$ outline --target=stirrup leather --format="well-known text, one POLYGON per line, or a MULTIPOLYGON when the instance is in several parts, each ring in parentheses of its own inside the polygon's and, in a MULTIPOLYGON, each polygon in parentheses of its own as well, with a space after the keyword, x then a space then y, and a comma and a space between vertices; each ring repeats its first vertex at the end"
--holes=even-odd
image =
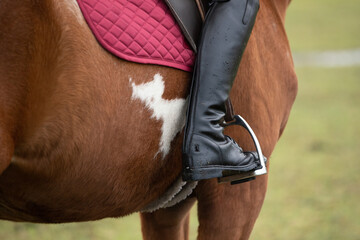
POLYGON ((218 178, 218 182, 221 183, 227 182, 231 182, 231 184, 235 184, 244 182, 252 180, 257 176, 263 175, 267 173, 266 165, 265 160, 263 156, 260 144, 254 132, 248 123, 239 115, 234 115, 234 121, 230 122, 226 122, 224 123, 224 127, 234 125, 239 125, 246 129, 249 133, 253 141, 257 151, 262 168, 257 170, 246 172, 242 172, 236 173, 234 176, 234 171, 229 172, 229 175, 221 178, 218 178))

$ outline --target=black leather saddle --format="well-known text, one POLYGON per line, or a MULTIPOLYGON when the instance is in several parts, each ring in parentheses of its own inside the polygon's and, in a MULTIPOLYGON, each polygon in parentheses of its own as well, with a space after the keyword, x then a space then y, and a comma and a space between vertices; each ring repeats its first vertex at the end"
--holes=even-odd
POLYGON ((199 39, 202 27, 203 22, 205 18, 205 14, 208 8, 210 0, 164 0, 167 5, 174 16, 187 40, 195 52, 197 52, 197 46, 199 39))

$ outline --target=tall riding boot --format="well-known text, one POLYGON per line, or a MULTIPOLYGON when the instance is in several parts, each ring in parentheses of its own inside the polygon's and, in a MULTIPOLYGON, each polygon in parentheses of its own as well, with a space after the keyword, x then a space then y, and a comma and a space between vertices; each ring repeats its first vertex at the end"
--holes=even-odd
POLYGON ((189 181, 224 177, 223 172, 244 172, 253 171, 262 168, 258 154, 254 152, 244 152, 230 137, 223 134, 224 128, 223 124, 225 112, 225 102, 228 98, 244 50, 251 33, 259 6, 258 0, 213 0, 207 13, 203 29, 193 75, 187 119, 183 148, 183 180, 189 181))

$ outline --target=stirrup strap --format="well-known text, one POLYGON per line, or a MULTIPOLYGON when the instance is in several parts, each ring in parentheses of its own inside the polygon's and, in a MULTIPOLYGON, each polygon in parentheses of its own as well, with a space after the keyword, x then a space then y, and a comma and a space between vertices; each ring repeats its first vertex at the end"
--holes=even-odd
POLYGON ((196 3, 199 10, 199 12, 203 23, 205 21, 205 17, 207 10, 208 6, 206 6, 202 0, 195 0, 196 3))
POLYGON ((230 122, 234 121, 234 112, 232 103, 230 98, 228 98, 225 102, 225 114, 224 118, 225 122, 230 122))

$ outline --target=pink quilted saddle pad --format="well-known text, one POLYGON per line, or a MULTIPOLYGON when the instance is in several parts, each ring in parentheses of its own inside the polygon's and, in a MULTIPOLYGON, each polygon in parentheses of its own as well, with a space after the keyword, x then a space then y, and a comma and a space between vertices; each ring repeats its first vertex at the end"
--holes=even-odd
POLYGON ((182 33, 180 28, 176 22, 166 4, 161 0, 77 0, 77 1, 86 21, 99 43, 110 52, 120 58, 130 61, 148 64, 157 64, 176 68, 187 71, 192 71, 195 55, 182 33))

